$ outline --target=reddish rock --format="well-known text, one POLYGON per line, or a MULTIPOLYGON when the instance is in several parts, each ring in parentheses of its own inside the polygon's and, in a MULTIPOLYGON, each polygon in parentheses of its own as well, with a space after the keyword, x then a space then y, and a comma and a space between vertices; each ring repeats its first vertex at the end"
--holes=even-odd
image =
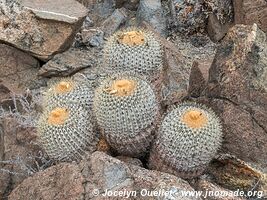
POLYGON ((245 161, 257 163, 263 167, 267 167, 267 155, 261 152, 267 152, 267 108, 267 65, 266 61, 267 51, 266 35, 255 25, 237 25, 232 28, 219 46, 214 60, 210 70, 208 87, 206 92, 211 104, 220 116, 223 122, 224 132, 224 142, 222 151, 232 154, 245 161))
POLYGON ((169 174, 163 173, 156 171, 151 171, 135 165, 128 165, 123 162, 109 156, 103 153, 99 152, 94 152, 89 161, 85 160, 80 164, 83 170, 82 172, 85 178, 86 176, 85 193, 86 191, 85 199, 127 199, 125 195, 120 197, 116 196, 112 196, 108 198, 103 196, 106 190, 111 191, 134 191, 137 193, 132 193, 133 196, 130 196, 130 199, 164 199, 173 198, 179 200, 200 199, 196 197, 191 197, 183 196, 181 191, 194 191, 189 184, 185 181, 179 178, 169 174), (169 191, 169 194, 163 193, 159 196, 150 196, 144 195, 146 191, 169 191))
POLYGON ((33 177, 30 177, 25 180, 15 189, 12 192, 9 196, 9 200, 24 200, 28 199, 51 200, 60 200, 64 199, 69 200, 73 200, 82 199, 84 191, 83 182, 84 180, 77 165, 73 164, 62 163, 55 166, 51 167, 44 171, 36 173, 33 177))
POLYGON ((2 81, 3 83, 1 91, 8 94, 8 90, 12 90, 14 92, 21 92, 26 91, 29 87, 33 86, 34 82, 37 82, 37 75, 39 68, 39 64, 38 60, 37 60, 31 56, 13 47, 4 44, 0 44, 0 82, 2 81))
POLYGON ((261 170, 257 169, 249 164, 235 157, 228 154, 222 154, 217 157, 210 165, 209 170, 208 168, 208 173, 211 174, 217 184, 231 190, 235 191, 240 190, 238 191, 243 191, 246 193, 250 191, 259 191, 259 193, 254 195, 254 196, 259 198, 266 197, 267 193, 267 174, 261 170))
POLYGON ((81 4, 73 0, 67 0, 63 3, 59 0, 36 1, 32 0, 24 0, 17 2, 3 0, 0 4, 1 9, 5 10, 4 15, 0 15, 0 36, 0 40, 24 51, 28 52, 34 56, 46 61, 53 57, 56 53, 64 51, 72 45, 74 37, 78 30, 81 26, 84 19, 86 17, 87 11, 81 4))
POLYGON ((185 56, 180 53, 173 44, 166 40, 162 38, 161 40, 164 48, 164 66, 165 70, 164 83, 165 87, 163 90, 163 94, 165 102, 164 101, 165 105, 170 105, 174 103, 179 102, 187 95, 187 91, 189 83, 190 72, 190 68, 188 65, 188 61, 185 56))
MULTIPOLYGON (((0 175, 1 179, 0 184, 0 197, 8 195, 9 192, 26 178, 33 173, 38 170, 38 163, 40 160, 42 155, 41 150, 36 143, 36 131, 32 128, 24 128, 20 126, 16 120, 9 117, 5 117, 5 118, 1 120, 0 128, 2 128, 2 133, 4 138, 4 144, 3 148, 4 150, 3 159, 0 163, 0 175)), ((42 166, 39 167, 42 168, 42 166)))
POLYGON ((202 191, 202 197, 203 199, 212 200, 245 200, 246 198, 240 195, 239 197, 238 194, 234 194, 233 191, 226 189, 223 188, 218 185, 214 184, 208 180, 202 179, 201 179, 197 181, 196 187, 198 191, 202 191))
POLYGON ((257 23, 258 26, 266 33, 267 33, 267 1, 265 0, 234 0, 233 3, 234 3, 235 19, 235 23, 238 24, 245 24, 252 25, 253 23, 257 23))

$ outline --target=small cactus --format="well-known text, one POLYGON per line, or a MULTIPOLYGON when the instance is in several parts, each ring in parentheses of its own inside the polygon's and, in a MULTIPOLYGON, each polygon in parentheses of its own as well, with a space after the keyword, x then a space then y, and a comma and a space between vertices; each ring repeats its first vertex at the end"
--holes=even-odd
POLYGON ((147 82, 134 76, 118 74, 104 80, 100 86, 96 91, 94 101, 93 109, 99 126, 102 131, 105 138, 112 148, 114 148, 119 154, 125 155, 138 156, 146 152, 146 151, 149 146, 153 136, 152 133, 154 123, 158 113, 158 106, 154 92, 147 82))
POLYGON ((130 28, 123 31, 119 31, 117 32, 109 38, 104 48, 104 61, 103 63, 107 66, 107 70, 119 72, 126 72, 137 73, 142 75, 146 77, 148 81, 154 82, 156 80, 160 79, 162 75, 163 66, 162 55, 162 49, 161 45, 155 38, 152 32, 146 31, 140 29, 134 28, 130 28))
POLYGON ((89 87, 86 83, 74 81, 73 79, 69 78, 65 78, 51 85, 45 95, 44 100, 45 107, 52 105, 53 107, 55 104, 68 105, 73 104, 77 104, 86 108, 90 108, 92 105, 93 97, 93 93, 94 93, 93 89, 89 87))
POLYGON ((166 115, 161 125, 150 155, 149 165, 153 169, 163 170, 164 171, 175 174, 184 178, 191 178, 200 175, 211 160, 215 155, 221 144, 222 140, 222 132, 221 123, 212 110, 209 109, 202 105, 194 103, 183 103, 166 115))
POLYGON ((77 160, 81 158, 85 151, 91 152, 95 150, 98 142, 97 136, 94 132, 94 128, 91 117, 88 111, 81 107, 75 105, 69 106, 63 105, 65 106, 51 107, 47 107, 43 114, 41 116, 38 122, 38 128, 39 140, 42 146, 50 158, 56 160, 61 160, 65 161, 70 160, 77 160))

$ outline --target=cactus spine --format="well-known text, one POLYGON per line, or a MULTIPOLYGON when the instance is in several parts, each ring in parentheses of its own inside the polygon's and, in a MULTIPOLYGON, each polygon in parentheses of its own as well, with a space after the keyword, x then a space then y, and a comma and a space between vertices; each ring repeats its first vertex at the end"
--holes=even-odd
POLYGON ((90 108, 92 107, 93 95, 94 92, 92 88, 87 84, 83 82, 77 82, 70 78, 64 78, 51 85, 46 94, 44 98, 44 101, 45 107, 52 105, 59 104, 63 104, 68 105, 77 104, 86 108, 90 108))
POLYGON ((96 149, 97 141, 97 136, 94 132, 94 128, 90 114, 82 107, 75 105, 68 106, 64 105, 65 106, 47 107, 46 109, 40 118, 38 124, 39 141, 46 152, 51 159, 58 160, 68 161, 69 160, 78 160, 82 158, 83 154, 87 151, 91 152, 96 149))
POLYGON ((104 80, 100 86, 96 91, 94 101, 94 112, 99 126, 102 131, 104 136, 111 147, 115 149, 120 154, 134 156, 138 156, 145 152, 149 146, 153 136, 152 133, 154 123, 158 113, 158 106, 154 92, 147 82, 134 76, 123 74, 118 74, 104 80))
POLYGON ((151 152, 149 164, 152 169, 160 169, 175 174, 184 178, 189 178, 200 175, 215 155, 221 144, 222 138, 222 131, 221 124, 214 112, 203 105, 192 103, 183 103, 166 115, 162 123, 151 152))
POLYGON ((152 32, 146 31, 140 29, 134 28, 130 28, 123 31, 119 31, 110 37, 107 42, 104 48, 104 61, 103 63, 107 66, 107 70, 119 72, 124 72, 137 73, 142 75, 146 77, 148 81, 152 83, 161 78, 163 69, 162 54, 162 48, 160 43, 155 38, 152 32))

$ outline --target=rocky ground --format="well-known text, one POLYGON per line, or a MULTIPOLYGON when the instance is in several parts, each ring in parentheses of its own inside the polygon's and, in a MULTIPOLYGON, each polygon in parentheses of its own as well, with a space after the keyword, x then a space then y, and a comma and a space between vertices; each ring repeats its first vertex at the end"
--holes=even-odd
MULTIPOLYGON (((19 0, 18 2, 9 0, 0 0, 0 199, 20 200, 89 199, 107 199, 101 195, 107 190, 138 191, 137 195, 129 199, 207 199, 214 200, 247 199, 267 199, 267 15, 267 0, 228 0, 224 1, 214 0, 104 0, 100 1, 94 0, 45 0, 19 0), (164 62, 165 76, 162 91, 164 108, 185 100, 194 100, 211 106, 223 121, 224 141, 219 153, 202 176, 191 180, 184 180, 172 175, 156 171, 148 170, 146 160, 112 155, 107 146, 103 145, 91 155, 87 155, 80 163, 55 163, 50 160, 37 143, 36 122, 42 110, 42 92, 50 81, 59 77, 72 76, 76 79, 84 79, 93 83, 97 86, 99 77, 105 72, 101 68, 102 49, 107 37, 119 29, 130 26, 139 26, 153 31, 164 47, 164 62), (256 191, 262 191, 246 197, 224 196, 194 197, 184 196, 181 191, 235 191, 240 190, 249 195, 256 191), (142 188, 148 191, 165 190, 172 193, 159 197, 151 196, 141 197, 142 188)), ((126 199, 126 197, 114 197, 109 199, 126 199)))

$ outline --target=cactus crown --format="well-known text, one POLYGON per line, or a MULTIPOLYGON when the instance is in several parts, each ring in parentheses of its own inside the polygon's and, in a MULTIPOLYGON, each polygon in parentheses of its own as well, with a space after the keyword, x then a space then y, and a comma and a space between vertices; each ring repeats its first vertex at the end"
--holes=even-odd
POLYGON ((69 117, 69 113, 68 109, 60 107, 56 107, 58 108, 53 109, 49 114, 47 121, 50 125, 60 125, 64 124, 69 117))
POLYGON ((117 39, 117 41, 121 44, 125 44, 130 46, 134 46, 143 45, 145 42, 145 37, 143 32, 141 31, 129 31, 127 32, 118 34, 117 39))
POLYGON ((133 80, 121 79, 123 80, 115 80, 112 85, 105 90, 107 92, 112 95, 121 96, 128 96, 132 94, 135 91, 136 87, 136 82, 133 80))
POLYGON ((55 92, 60 94, 63 93, 67 93, 73 90, 74 86, 74 82, 70 80, 63 80, 61 81, 53 87, 55 87, 55 92))
POLYGON ((181 121, 185 123, 188 127, 193 128, 200 128, 206 125, 208 121, 207 117, 203 111, 201 110, 192 109, 185 112, 181 117, 181 121))

